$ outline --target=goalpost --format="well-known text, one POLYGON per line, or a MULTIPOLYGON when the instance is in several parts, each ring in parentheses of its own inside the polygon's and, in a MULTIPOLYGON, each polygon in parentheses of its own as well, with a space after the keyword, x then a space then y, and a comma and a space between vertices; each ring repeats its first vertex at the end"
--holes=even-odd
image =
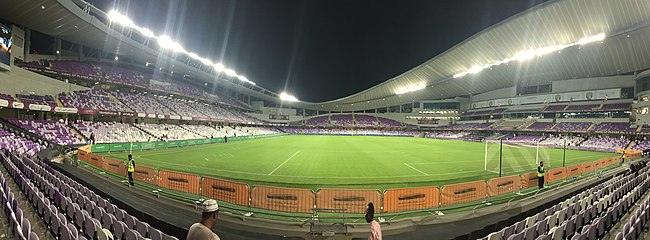
POLYGON ((548 149, 538 144, 540 143, 535 141, 530 142, 504 143, 500 140, 485 140, 484 169, 486 171, 503 175, 507 175, 516 173, 529 172, 535 171, 537 166, 540 161, 544 161, 547 168, 550 167, 550 158, 548 149))

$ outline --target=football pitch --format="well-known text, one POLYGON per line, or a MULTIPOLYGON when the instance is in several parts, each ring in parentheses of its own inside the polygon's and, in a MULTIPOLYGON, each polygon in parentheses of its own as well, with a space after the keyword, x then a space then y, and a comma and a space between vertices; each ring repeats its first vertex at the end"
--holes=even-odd
MULTIPOLYGON (((211 144, 159 150, 147 150, 132 152, 137 166, 141 165, 159 169, 191 173, 260 185, 309 188, 313 189, 326 187, 369 188, 383 189, 396 187, 441 186, 446 184, 488 179, 498 177, 498 167, 489 171, 485 170, 485 159, 490 155, 490 166, 500 159, 494 153, 498 148, 490 147, 490 154, 486 154, 486 143, 404 137, 344 136, 300 135, 286 135, 281 136, 217 144, 211 144)), ((535 159, 540 150, 533 147, 503 146, 503 176, 535 171, 535 159)), ((611 153, 570 150, 566 150, 566 166, 596 160, 616 155, 611 153)), ((563 149, 544 149, 544 159, 547 169, 562 167, 563 149)), ((101 153, 98 155, 126 161, 127 153, 101 153)))

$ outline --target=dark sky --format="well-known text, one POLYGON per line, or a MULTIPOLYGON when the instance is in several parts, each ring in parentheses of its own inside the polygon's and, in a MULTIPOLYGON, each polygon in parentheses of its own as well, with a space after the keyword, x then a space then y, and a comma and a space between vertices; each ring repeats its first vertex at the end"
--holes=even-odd
POLYGON ((150 28, 158 35, 164 33, 180 42, 187 50, 223 63, 263 87, 279 93, 285 90, 302 100, 318 102, 340 98, 366 89, 400 74, 426 61, 480 31, 511 16, 548 0, 409 0, 387 1, 327 0, 318 1, 292 0, 117 0, 89 0, 102 10, 117 9, 130 17, 139 26, 150 28))

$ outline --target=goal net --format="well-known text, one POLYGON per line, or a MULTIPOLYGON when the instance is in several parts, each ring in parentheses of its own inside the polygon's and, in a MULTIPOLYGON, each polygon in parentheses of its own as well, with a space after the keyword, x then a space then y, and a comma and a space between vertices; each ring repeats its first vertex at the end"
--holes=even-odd
POLYGON ((534 141, 530 142, 502 143, 498 140, 485 140, 485 155, 484 166, 486 171, 497 173, 501 172, 504 176, 516 173, 529 172, 535 171, 539 161, 544 161, 545 167, 550 169, 549 150, 544 147, 540 147, 538 142, 534 141))

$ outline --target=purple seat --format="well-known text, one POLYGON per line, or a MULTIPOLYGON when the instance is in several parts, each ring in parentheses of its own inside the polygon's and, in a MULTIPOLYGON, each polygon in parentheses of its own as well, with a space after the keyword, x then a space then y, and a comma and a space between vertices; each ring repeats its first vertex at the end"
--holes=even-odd
POLYGON ((142 236, 143 237, 148 237, 150 227, 149 224, 146 223, 138 220, 136 220, 136 228, 137 232, 139 232, 142 236))
POLYGON ((125 211, 121 209, 116 208, 115 211, 115 216, 118 221, 124 221, 125 214, 126 215, 127 215, 125 211))
POLYGON ((124 219, 124 221, 129 229, 136 230, 136 221, 139 221, 136 218, 128 214, 125 214, 124 219))
POLYGON ((114 228, 115 240, 124 240, 126 237, 126 231, 128 231, 128 228, 125 223, 121 222, 122 221, 118 221, 115 223, 114 221, 113 228, 114 228))
POLYGON ((29 236, 31 232, 31 225, 28 219, 24 218, 22 220, 21 226, 22 224, 22 232, 23 236, 29 236))
POLYGON ((112 229, 113 221, 111 220, 115 217, 111 214, 109 214, 107 213, 102 216, 102 227, 107 229, 110 230, 112 229))
POLYGON ((31 232, 29 236, 29 240, 39 240, 39 238, 36 233, 32 232, 31 232))
POLYGON ((83 231, 87 237, 88 237, 91 239, 95 239, 97 230, 100 226, 101 225, 96 225, 97 223, 91 219, 87 219, 84 223, 84 226, 83 231))
POLYGON ((134 230, 128 229, 126 232, 126 240, 137 240, 142 238, 138 232, 134 230))
POLYGON ((531 227, 524 230, 524 239, 528 240, 529 239, 535 239, 536 233, 537 233, 537 229, 535 227, 531 227))
MULTIPOLYGON (((152 240, 161 240, 163 239, 163 235, 161 231, 157 229, 151 229, 149 232, 149 238, 152 240)), ((510 236, 509 234, 508 236, 510 236)))
POLYGON ((76 237, 74 238, 72 238, 70 230, 64 225, 61 225, 59 229, 59 239, 62 240, 69 240, 76 239, 76 237))
POLYGON ((72 239, 77 239, 78 237, 78 231, 76 227, 71 223, 70 222, 67 226, 67 228, 70 232, 70 235, 72 239))

